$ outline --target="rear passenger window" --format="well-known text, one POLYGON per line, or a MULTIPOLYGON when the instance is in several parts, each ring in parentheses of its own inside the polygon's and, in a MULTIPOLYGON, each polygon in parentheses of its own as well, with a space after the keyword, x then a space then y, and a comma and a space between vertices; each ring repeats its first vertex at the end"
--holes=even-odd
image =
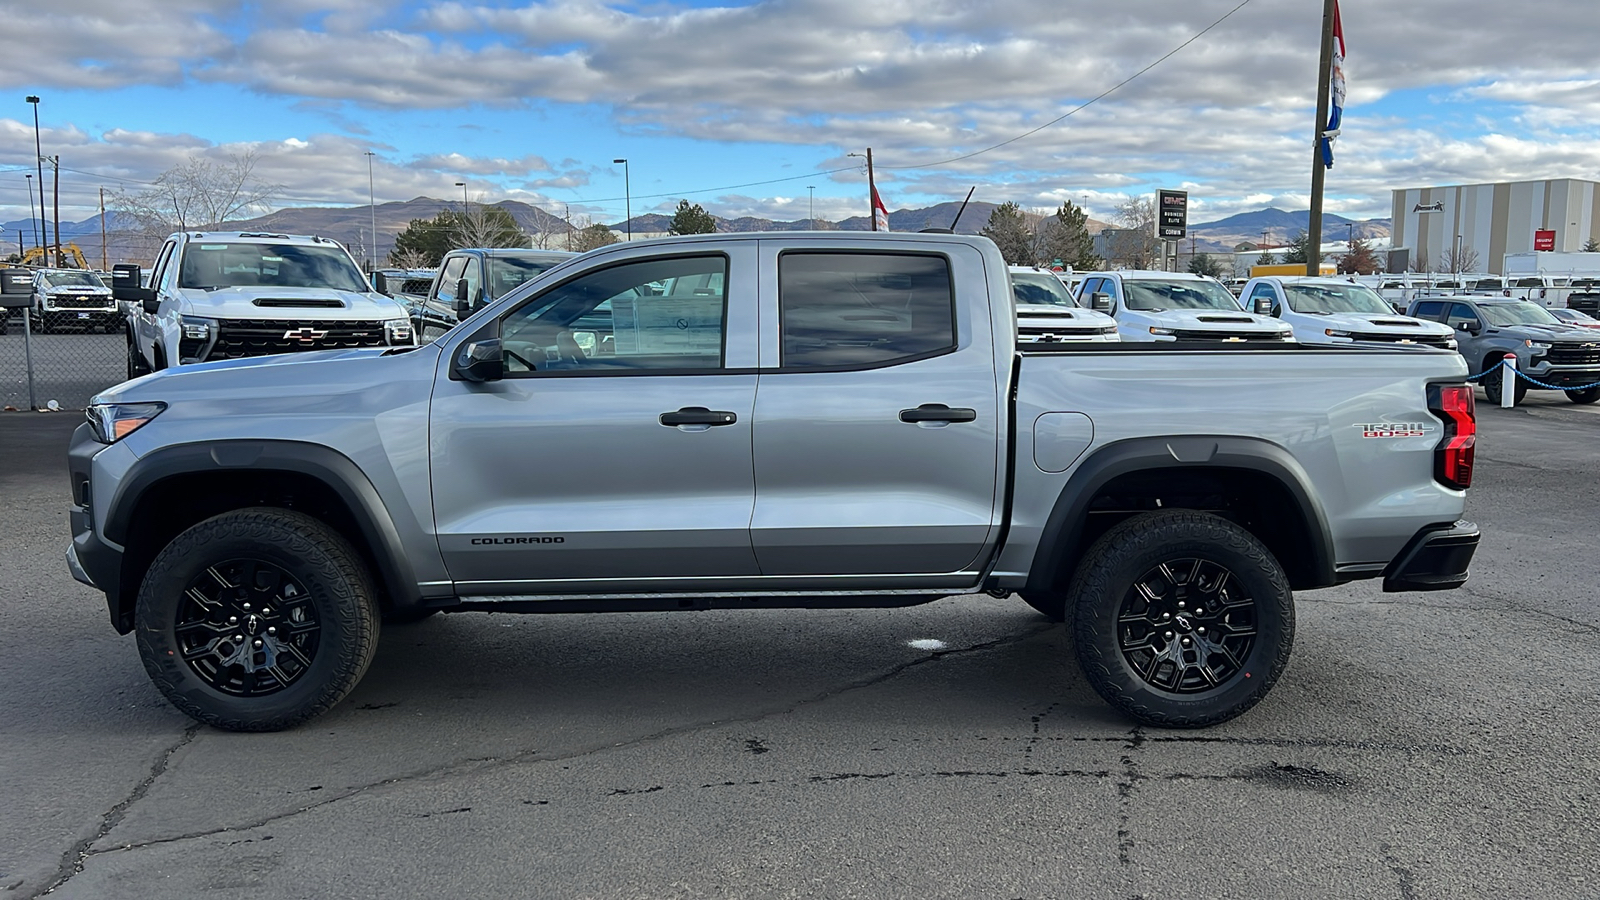
POLYGON ((919 254, 793 252, 779 256, 779 300, 782 334, 782 367, 789 369, 817 369, 877 367, 931 357, 955 349, 954 301, 949 262, 944 256, 919 254))
POLYGON ((1439 319, 1444 309, 1445 303, 1437 301, 1426 301, 1417 304, 1413 313, 1413 317, 1420 318, 1431 319, 1435 320, 1439 319))

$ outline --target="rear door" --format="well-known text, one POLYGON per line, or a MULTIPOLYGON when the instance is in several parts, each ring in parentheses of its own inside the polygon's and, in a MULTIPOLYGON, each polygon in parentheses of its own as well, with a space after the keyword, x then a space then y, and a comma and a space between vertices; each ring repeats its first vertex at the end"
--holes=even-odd
POLYGON ((998 520, 1002 414, 984 263, 979 251, 965 244, 906 241, 865 252, 856 249, 822 250, 763 240, 762 371, 756 399, 753 440, 757 485, 751 537, 764 579, 795 587, 870 586, 874 576, 925 576, 894 581, 897 586, 972 584, 998 520))
POLYGON ((715 252, 687 249, 670 256, 633 254, 544 289, 498 318, 506 372, 504 380, 476 385, 449 378, 449 359, 470 336, 462 334, 447 345, 432 401, 430 439, 435 520, 441 551, 457 590, 466 595, 601 593, 725 588, 758 575, 748 532, 754 498, 750 434, 755 392, 755 241, 728 242, 715 252), (608 341, 589 329, 601 318, 608 341))

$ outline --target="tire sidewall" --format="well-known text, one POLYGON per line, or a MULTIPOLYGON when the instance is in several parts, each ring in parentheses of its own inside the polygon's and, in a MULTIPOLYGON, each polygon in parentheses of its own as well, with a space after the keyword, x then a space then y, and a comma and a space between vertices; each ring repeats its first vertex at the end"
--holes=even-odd
MULTIPOLYGON (((150 567, 136 600, 136 633, 145 668, 170 702, 199 721, 236 730, 271 730, 294 724, 336 701, 353 686, 339 676, 348 666, 347 656, 360 648, 362 623, 356 607, 371 600, 365 585, 350 580, 346 561, 335 560, 302 531, 257 517, 224 514, 194 526, 165 547, 150 567), (253 559, 279 566, 306 590, 319 624, 318 647, 309 667, 291 685, 272 695, 239 698, 210 686, 182 659, 175 629, 184 590, 207 566, 233 559, 253 559)), ((369 609, 366 627, 377 628, 369 609)))
MULTIPOLYGON (((1217 517, 1196 515, 1195 524, 1207 526, 1216 536, 1161 541, 1111 558, 1090 559, 1074 599, 1074 620, 1081 661, 1092 680, 1114 695, 1106 698, 1140 719, 1157 724, 1206 724, 1231 718, 1258 702, 1282 674, 1292 645, 1294 623, 1292 593, 1281 568, 1253 537, 1217 517), (1255 603, 1256 638, 1239 671, 1221 686, 1203 692, 1180 694, 1163 691, 1148 684, 1127 661, 1121 650, 1118 618, 1127 592, 1136 580, 1161 563, 1194 557, 1226 567, 1232 578, 1242 583, 1255 603), (1088 671, 1091 662, 1099 666, 1099 672, 1088 671), (1259 555, 1247 548, 1252 543, 1259 555)), ((1142 533, 1158 535, 1178 523, 1151 521, 1142 533)), ((1115 547, 1116 531, 1106 537, 1115 547)))

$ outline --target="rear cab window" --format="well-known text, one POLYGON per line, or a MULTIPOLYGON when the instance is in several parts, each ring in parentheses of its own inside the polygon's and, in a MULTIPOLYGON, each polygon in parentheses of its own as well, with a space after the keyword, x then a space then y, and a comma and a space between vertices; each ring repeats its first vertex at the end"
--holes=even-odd
POLYGON ((845 370, 889 366, 938 356, 956 350, 955 301, 950 263, 946 256, 928 253, 863 253, 794 251, 781 253, 778 263, 778 298, 781 326, 781 370, 845 370))

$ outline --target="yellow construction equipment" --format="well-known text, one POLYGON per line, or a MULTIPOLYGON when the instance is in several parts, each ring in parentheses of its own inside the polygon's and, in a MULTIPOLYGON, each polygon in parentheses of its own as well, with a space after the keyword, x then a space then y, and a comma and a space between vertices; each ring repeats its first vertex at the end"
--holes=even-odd
MULTIPOLYGON (((53 253, 53 247, 35 247, 27 250, 21 255, 20 266, 50 266, 53 253)), ((60 246, 60 251, 67 268, 77 268, 86 270, 90 268, 80 248, 74 243, 69 242, 60 246)))

